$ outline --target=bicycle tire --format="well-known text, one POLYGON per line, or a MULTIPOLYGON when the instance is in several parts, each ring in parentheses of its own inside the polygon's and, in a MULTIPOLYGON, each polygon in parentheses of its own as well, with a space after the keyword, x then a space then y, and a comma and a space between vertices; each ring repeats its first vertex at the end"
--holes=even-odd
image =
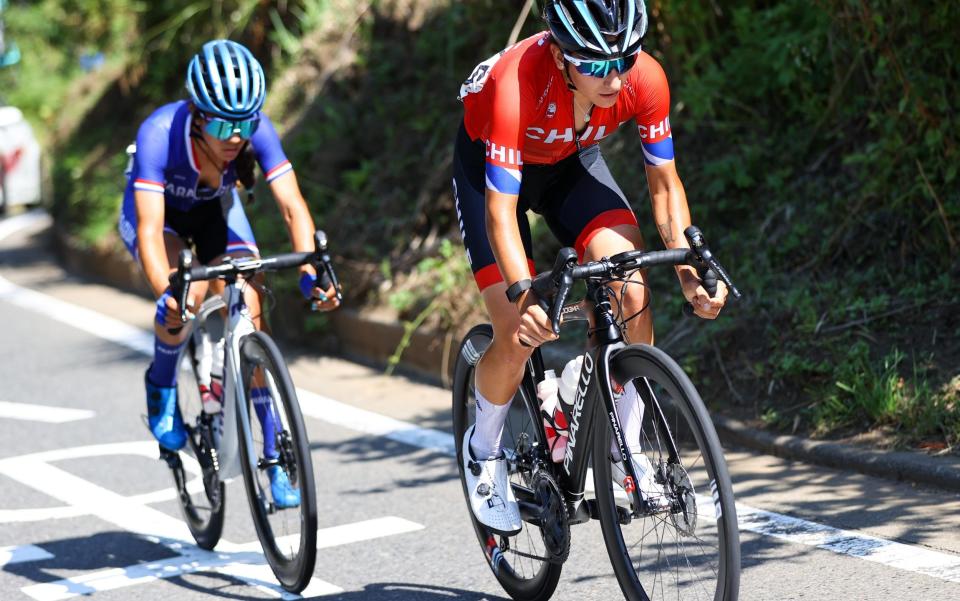
MULTIPOLYGON (((223 531, 225 508, 225 485, 219 478, 205 479, 201 472, 202 490, 190 485, 187 481, 179 451, 173 454, 177 458, 168 464, 173 472, 178 494, 178 501, 185 521, 198 546, 211 551, 219 541, 223 531)), ((189 434, 186 448, 199 465, 207 462, 210 455, 210 446, 202 434, 201 420, 204 419, 194 357, 194 343, 191 337, 181 356, 177 381, 177 402, 189 434)))
MULTIPOLYGON (((240 458, 247 497, 257 533, 266 558, 279 582, 285 590, 295 593, 302 591, 310 581, 315 567, 317 544, 317 519, 316 494, 309 442, 293 384, 282 355, 273 340, 261 330, 244 337, 240 344, 240 370, 247 417, 255 414, 251 391, 258 369, 271 395, 271 411, 275 411, 281 427, 277 433, 280 451, 279 465, 286 471, 293 487, 299 489, 300 497, 296 520, 285 517, 287 509, 277 510, 272 501, 262 455, 254 437, 243 436, 242 412, 237 412, 240 446, 240 458), (285 530, 294 523, 298 526, 296 535, 285 530), (248 459, 251 455, 257 459, 254 465, 248 459)), ((260 431, 259 421, 251 419, 249 425, 251 433, 260 431)))
POLYGON ((596 419, 593 455, 594 480, 602 530, 608 554, 625 598, 631 600, 667 599, 736 601, 739 593, 740 561, 739 533, 732 487, 722 449, 706 408, 692 383, 676 362, 660 349, 646 345, 632 345, 617 352, 611 359, 611 374, 620 382, 633 381, 646 405, 639 445, 654 467, 661 466, 675 484, 666 484, 666 478, 656 480, 673 504, 669 510, 646 514, 634 512, 628 524, 621 523, 634 507, 623 487, 613 488, 610 452, 612 429, 608 420, 596 419), (668 437, 673 440, 680 462, 670 462, 668 437), (636 544, 629 544, 638 534, 643 538, 636 544))
MULTIPOLYGON (((521 601, 544 601, 552 596, 560 576, 562 564, 540 561, 517 555, 517 546, 531 547, 545 559, 547 554, 541 537, 538 550, 527 523, 518 535, 511 537, 495 535, 476 520, 468 504, 467 511, 476 534, 489 566, 505 591, 514 599, 521 601)), ((463 453, 462 442, 466 429, 474 422, 474 382, 475 366, 493 339, 493 329, 488 323, 473 327, 462 341, 454 369, 452 418, 458 470, 465 499, 468 495, 463 470, 463 453)), ((531 413, 524 394, 519 392, 513 401, 503 438, 504 450, 516 453, 517 441, 524 434, 534 437, 531 447, 535 450, 546 448, 541 429, 529 416, 534 415, 539 419, 539 406, 531 413)), ((534 474, 522 472, 516 461, 510 464, 510 479, 513 486, 529 484, 534 474)))

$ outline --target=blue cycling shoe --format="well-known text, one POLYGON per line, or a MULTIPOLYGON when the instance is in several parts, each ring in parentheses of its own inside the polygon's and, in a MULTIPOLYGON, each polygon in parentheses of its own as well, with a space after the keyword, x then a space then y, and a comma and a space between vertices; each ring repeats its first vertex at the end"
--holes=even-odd
POLYGON ((177 387, 161 387, 153 385, 145 376, 145 381, 147 397, 148 425, 153 435, 162 447, 171 451, 177 451, 184 447, 187 435, 181 415, 177 405, 177 387))
POLYGON ((291 486, 288 476, 281 466, 277 465, 273 465, 267 469, 271 484, 271 493, 276 507, 282 509, 296 507, 300 505, 300 491, 291 486))

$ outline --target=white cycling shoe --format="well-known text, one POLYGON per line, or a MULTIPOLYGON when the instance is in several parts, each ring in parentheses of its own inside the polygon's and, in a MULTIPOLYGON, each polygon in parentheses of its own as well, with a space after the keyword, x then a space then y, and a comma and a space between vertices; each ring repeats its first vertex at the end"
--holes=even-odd
POLYGON ((522 523, 516 499, 508 480, 506 460, 504 456, 490 460, 476 460, 470 447, 470 439, 475 427, 471 426, 464 434, 463 445, 463 464, 469 505, 476 519, 482 524, 495 533, 509 536, 513 536, 521 531, 522 523))
MULTIPOLYGON (((668 493, 664 486, 656 483, 654 478, 655 470, 648 457, 641 452, 634 452, 632 456, 635 472, 640 482, 639 487, 642 497, 650 505, 651 509, 659 511, 669 509, 671 504, 668 493)), ((632 493, 634 488, 629 481, 629 477, 622 462, 611 459, 611 476, 614 483, 628 493, 632 493)))

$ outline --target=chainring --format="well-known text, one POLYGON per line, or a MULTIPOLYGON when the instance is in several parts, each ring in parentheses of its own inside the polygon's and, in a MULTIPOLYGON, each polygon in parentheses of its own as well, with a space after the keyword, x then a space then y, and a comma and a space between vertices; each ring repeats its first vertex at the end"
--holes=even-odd
POLYGON ((540 508, 540 530, 550 563, 563 564, 569 556, 571 538, 570 531, 570 523, 562 493, 554 477, 545 469, 537 468, 529 482, 537 504, 540 508))

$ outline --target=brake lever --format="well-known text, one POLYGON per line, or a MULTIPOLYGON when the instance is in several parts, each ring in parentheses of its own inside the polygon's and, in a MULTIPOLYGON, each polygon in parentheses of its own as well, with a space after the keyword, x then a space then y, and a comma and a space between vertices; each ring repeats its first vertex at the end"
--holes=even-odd
POLYGON ((742 294, 733 283, 730 277, 720 264, 711 254, 709 258, 705 258, 706 263, 709 265, 710 269, 708 273, 713 271, 715 279, 718 276, 726 285, 733 296, 738 299, 741 298, 742 294))
POLYGON ((702 270, 698 266, 698 272, 706 287, 706 278, 711 276, 711 270, 714 289, 712 293, 708 288, 708 293, 712 298, 715 294, 717 277, 726 284, 731 294, 738 299, 742 296, 740 292, 733 283, 731 278, 723 268, 707 246, 701 230, 695 226, 691 225, 684 230, 684 234, 698 262, 705 264, 706 270, 702 270))
POLYGON ((561 319, 561 315, 567 299, 573 284, 573 280, 568 271, 564 271, 561 276, 557 293, 555 297, 550 316, 553 333, 559 336, 560 332, 561 319))
POLYGON ((318 281, 319 288, 326 290, 332 284, 335 290, 335 295, 338 301, 342 301, 342 292, 341 287, 334 270, 332 264, 329 254, 326 252, 328 248, 328 238, 323 230, 316 230, 314 235, 316 254, 317 252, 317 262, 314 266, 317 271, 318 281))
POLYGON ((184 249, 180 251, 178 269, 176 276, 179 288, 177 298, 181 321, 185 323, 190 319, 192 315, 187 308, 187 300, 192 277, 190 272, 193 266, 193 256, 190 249, 184 249))

